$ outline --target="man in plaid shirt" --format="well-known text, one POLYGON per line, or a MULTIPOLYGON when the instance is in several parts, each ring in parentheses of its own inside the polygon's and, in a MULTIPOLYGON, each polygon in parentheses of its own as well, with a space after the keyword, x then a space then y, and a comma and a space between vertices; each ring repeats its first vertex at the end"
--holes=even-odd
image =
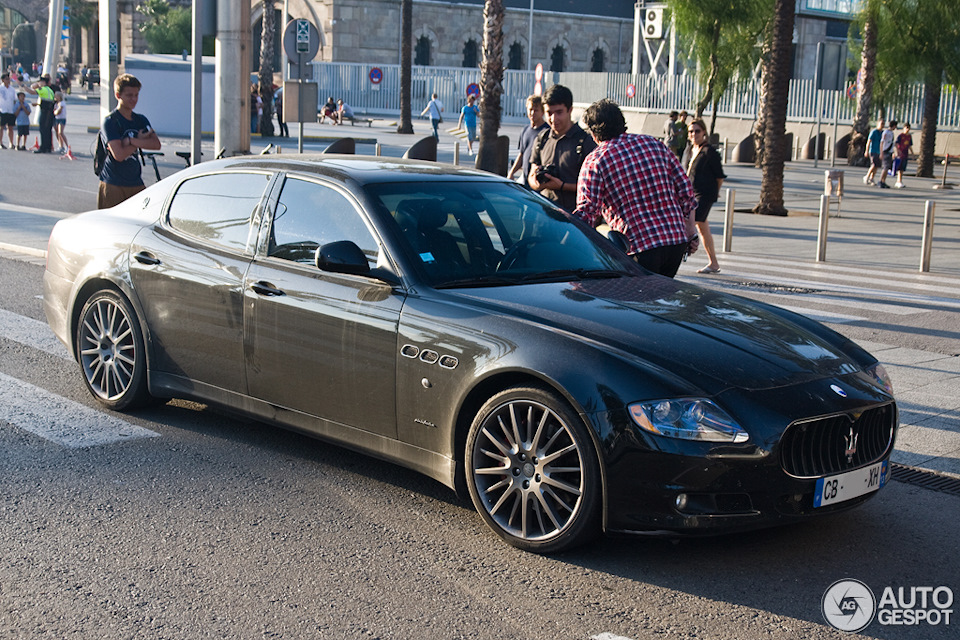
POLYGON ((580 172, 577 189, 577 205, 573 215, 594 226, 606 221, 611 228, 624 234, 629 242, 629 254, 645 269, 674 278, 685 255, 695 252, 698 245, 694 216, 697 202, 691 182, 674 154, 661 142, 652 136, 627 134, 624 117, 618 105, 611 100, 603 99, 589 106, 582 120, 599 146, 586 157, 580 172))

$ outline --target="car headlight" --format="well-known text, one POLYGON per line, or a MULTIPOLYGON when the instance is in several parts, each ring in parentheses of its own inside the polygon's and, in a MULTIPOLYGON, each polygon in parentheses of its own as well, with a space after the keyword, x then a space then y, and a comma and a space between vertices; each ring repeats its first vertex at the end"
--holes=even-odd
POLYGON ((690 440, 712 442, 739 443, 747 441, 750 436, 728 414, 711 401, 703 399, 679 399, 675 400, 660 400, 633 404, 628 407, 631 416, 638 426, 651 433, 668 437, 690 440))
POLYGON ((874 381, 891 395, 893 395, 893 390, 892 381, 884 366, 878 362, 872 366, 867 368, 866 372, 873 377, 874 381))

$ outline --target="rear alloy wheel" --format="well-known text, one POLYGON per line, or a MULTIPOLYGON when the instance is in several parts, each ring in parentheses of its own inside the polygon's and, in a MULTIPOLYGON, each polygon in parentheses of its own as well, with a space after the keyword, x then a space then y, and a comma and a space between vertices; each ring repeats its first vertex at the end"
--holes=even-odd
POLYGON ((599 524, 600 482, 599 466, 593 445, 582 421, 563 400, 550 391, 529 387, 516 387, 497 394, 484 404, 471 425, 466 446, 466 464, 467 482, 473 503, 487 524, 513 546, 538 553, 552 553, 583 544, 597 533, 599 524))
POLYGON ((81 366, 88 389, 103 404, 115 410, 124 410, 145 404, 150 399, 146 383, 146 361, 143 336, 134 312, 127 301, 113 291, 105 290, 97 293, 88 300, 83 309, 77 330, 76 341, 81 366))

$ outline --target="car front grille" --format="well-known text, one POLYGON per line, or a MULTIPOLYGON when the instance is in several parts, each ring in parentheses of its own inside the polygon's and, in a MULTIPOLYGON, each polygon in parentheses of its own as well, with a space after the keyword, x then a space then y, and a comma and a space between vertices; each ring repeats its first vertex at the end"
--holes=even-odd
POLYGON ((817 477, 857 468, 881 459, 890 446, 893 438, 897 413, 895 403, 867 409, 860 413, 849 413, 793 423, 785 431, 780 444, 781 467, 789 474, 798 477, 817 477))

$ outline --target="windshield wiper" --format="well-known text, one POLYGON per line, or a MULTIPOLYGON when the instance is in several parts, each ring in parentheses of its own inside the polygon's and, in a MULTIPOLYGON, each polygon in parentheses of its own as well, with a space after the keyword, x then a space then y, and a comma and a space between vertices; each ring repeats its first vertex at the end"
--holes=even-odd
POLYGON ((498 275, 489 275, 485 276, 477 276, 446 281, 434 286, 437 289, 442 289, 468 287, 512 286, 519 283, 518 278, 509 278, 498 275))
POLYGON ((520 281, 524 282, 539 281, 558 281, 577 280, 598 279, 619 278, 628 275, 622 271, 605 269, 558 269, 549 271, 527 274, 521 277, 520 281))

